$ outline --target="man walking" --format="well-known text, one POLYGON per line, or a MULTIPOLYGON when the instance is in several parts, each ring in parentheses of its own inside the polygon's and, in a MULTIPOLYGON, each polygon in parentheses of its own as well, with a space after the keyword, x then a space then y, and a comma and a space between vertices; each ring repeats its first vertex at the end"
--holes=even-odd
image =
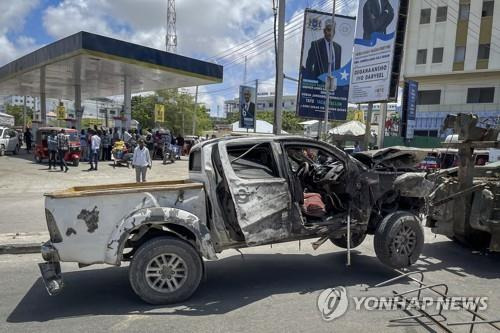
POLYGON ((57 142, 58 156, 60 160, 60 168, 62 172, 64 167, 64 172, 68 172, 68 168, 65 160, 65 156, 69 149, 69 141, 68 137, 65 133, 65 129, 61 129, 59 134, 57 136, 57 142))
POLYGON ((51 170, 52 168, 56 169, 56 164, 58 148, 58 141, 56 133, 55 129, 54 131, 53 129, 47 139, 48 148, 49 156, 49 168, 47 169, 51 170))
POLYGON ((133 154, 132 167, 135 168, 136 174, 136 182, 146 182, 146 176, 147 168, 151 169, 152 164, 150 154, 148 148, 145 147, 143 139, 139 139, 138 142, 139 145, 136 147, 133 154))
POLYGON ((31 148, 32 144, 32 134, 30 130, 30 128, 26 128, 26 130, 24 134, 24 138, 26 145, 26 149, 27 153, 30 153, 31 148))
POLYGON ((98 134, 97 131, 93 130, 92 132, 91 141, 91 148, 90 169, 87 171, 91 171, 93 170, 97 171, 98 167, 99 153, 101 143, 101 139, 98 134))

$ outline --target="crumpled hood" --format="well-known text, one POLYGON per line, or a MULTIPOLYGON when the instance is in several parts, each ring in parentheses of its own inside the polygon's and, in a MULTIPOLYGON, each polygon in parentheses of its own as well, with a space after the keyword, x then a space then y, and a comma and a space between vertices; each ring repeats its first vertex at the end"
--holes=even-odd
POLYGON ((393 146, 395 147, 384 148, 384 149, 353 153, 352 156, 372 168, 408 169, 415 168, 428 154, 426 150, 418 148, 399 146, 393 146))

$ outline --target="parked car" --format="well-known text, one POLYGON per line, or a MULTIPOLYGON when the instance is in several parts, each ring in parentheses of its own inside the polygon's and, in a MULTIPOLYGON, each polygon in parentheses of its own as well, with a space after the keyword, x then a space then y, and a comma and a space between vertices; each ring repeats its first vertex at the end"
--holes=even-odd
POLYGON ((422 170, 434 170, 439 169, 439 165, 437 156, 433 156, 429 155, 425 157, 425 158, 421 163, 420 161, 418 168, 422 170))
POLYGON ((7 127, 0 127, 0 156, 4 156, 6 152, 10 152, 14 154, 18 154, 20 148, 20 144, 19 139, 17 133, 14 129, 7 127))
POLYGON ((189 157, 189 180, 90 186, 81 186, 46 194, 45 211, 50 240, 42 246, 42 256, 46 262, 39 264, 48 292, 56 295, 63 287, 60 262, 75 262, 82 266, 104 263, 118 266, 123 261, 130 261, 129 278, 133 291, 145 301, 154 304, 180 302, 190 297, 197 289, 204 273, 204 258, 213 261, 222 250, 316 238, 315 249, 328 240, 343 248, 354 248, 362 243, 367 234, 374 234, 375 254, 386 266, 397 268, 409 267, 418 259, 425 241, 418 215, 423 208, 422 192, 415 193, 415 188, 422 188, 404 177, 424 157, 416 150, 391 148, 373 152, 356 153, 353 157, 331 145, 301 137, 278 137, 215 138, 195 145, 189 157), (348 242, 346 221, 350 221, 350 238, 348 242))

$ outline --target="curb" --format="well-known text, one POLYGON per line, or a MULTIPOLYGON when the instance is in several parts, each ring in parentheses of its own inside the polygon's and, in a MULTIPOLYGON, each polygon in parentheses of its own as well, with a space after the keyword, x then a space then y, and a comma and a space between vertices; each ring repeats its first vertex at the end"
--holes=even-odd
POLYGON ((5 254, 27 254, 40 253, 41 249, 41 244, 35 243, 28 243, 24 244, 16 244, 0 245, 0 255, 5 254))

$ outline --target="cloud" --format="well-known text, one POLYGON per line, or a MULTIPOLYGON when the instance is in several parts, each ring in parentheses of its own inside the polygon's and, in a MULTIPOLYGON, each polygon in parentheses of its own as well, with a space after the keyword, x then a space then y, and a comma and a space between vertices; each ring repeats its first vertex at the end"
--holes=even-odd
POLYGON ((18 0, 16 1, 0 1, 0 66, 30 51, 35 48, 35 42, 32 38, 25 36, 18 37, 16 40, 9 39, 8 34, 20 32, 23 29, 27 15, 38 5, 39 0, 18 0))

